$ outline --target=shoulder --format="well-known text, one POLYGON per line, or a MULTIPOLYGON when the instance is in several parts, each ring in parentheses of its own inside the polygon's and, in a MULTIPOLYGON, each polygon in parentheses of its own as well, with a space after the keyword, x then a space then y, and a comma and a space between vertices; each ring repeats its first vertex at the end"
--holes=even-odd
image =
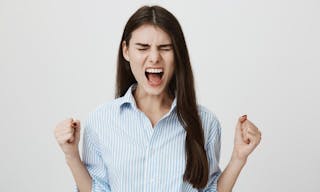
POLYGON ((202 122, 207 124, 208 123, 218 123, 219 121, 215 113, 210 110, 207 108, 203 106, 198 104, 198 111, 201 118, 202 122))
POLYGON ((215 140, 220 138, 221 136, 221 125, 219 120, 216 114, 207 108, 203 106, 198 104, 198 112, 200 116, 203 128, 205 140, 206 141, 205 143, 213 142, 215 140))
POLYGON ((114 99, 101 104, 96 107, 91 111, 89 113, 85 121, 85 127, 97 127, 97 125, 103 125, 110 119, 117 117, 117 113, 119 112, 121 100, 123 98, 116 98, 118 99, 114 99))

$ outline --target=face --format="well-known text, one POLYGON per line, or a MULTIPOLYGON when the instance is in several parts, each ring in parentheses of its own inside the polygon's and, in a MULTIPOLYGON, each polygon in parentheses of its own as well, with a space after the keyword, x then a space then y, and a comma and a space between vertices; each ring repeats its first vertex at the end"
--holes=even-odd
POLYGON ((167 90, 168 85, 173 75, 174 71, 174 52, 172 43, 171 39, 167 33, 158 27, 151 25, 146 24, 141 26, 132 32, 131 38, 128 46, 124 41, 123 44, 123 53, 124 57, 130 64, 131 69, 134 76, 137 81, 139 89, 151 95, 159 95, 165 93, 167 90))

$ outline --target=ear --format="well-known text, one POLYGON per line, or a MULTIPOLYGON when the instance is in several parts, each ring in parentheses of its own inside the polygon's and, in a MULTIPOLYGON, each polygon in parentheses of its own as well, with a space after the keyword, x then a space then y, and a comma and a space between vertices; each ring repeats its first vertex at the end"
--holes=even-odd
POLYGON ((129 62, 129 56, 128 51, 129 47, 127 47, 127 45, 125 41, 123 41, 122 44, 122 53, 124 58, 129 62))

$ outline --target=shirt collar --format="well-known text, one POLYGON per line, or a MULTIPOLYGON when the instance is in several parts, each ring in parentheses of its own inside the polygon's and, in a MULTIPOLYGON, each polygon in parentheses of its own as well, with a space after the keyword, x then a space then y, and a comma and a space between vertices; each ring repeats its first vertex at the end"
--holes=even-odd
MULTIPOLYGON (((129 87, 127 91, 120 101, 120 109, 124 107, 125 106, 129 105, 135 109, 138 109, 136 103, 135 98, 134 100, 133 92, 136 88, 137 87, 137 83, 135 83, 133 84, 129 87)), ((175 97, 171 105, 171 107, 168 113, 168 114, 170 113, 175 109, 176 105, 176 97, 175 97)))
POLYGON ((133 84, 130 86, 125 94, 126 95, 123 95, 121 100, 120 101, 120 108, 126 105, 127 104, 129 104, 135 107, 135 109, 136 107, 137 109, 136 104, 133 94, 133 92, 136 88, 137 86, 136 82, 135 84, 133 84))

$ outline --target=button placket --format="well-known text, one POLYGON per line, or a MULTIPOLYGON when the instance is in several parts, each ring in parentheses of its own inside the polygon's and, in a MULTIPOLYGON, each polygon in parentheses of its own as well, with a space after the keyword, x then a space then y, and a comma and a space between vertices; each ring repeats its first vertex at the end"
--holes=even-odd
POLYGON ((157 182, 156 174, 154 171, 154 166, 155 151, 155 146, 154 148, 155 143, 154 140, 151 140, 146 148, 145 155, 145 161, 144 183, 144 191, 146 192, 152 190, 155 186, 157 182))

